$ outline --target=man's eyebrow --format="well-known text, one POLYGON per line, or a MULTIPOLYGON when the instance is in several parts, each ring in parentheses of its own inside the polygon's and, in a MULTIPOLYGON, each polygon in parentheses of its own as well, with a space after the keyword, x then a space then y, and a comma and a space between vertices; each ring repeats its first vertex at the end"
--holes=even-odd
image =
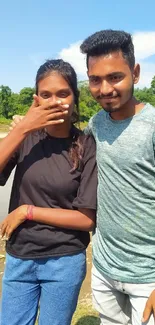
MULTIPOLYGON (((105 77, 110 76, 110 77, 116 75, 120 74, 123 75, 125 74, 121 71, 116 71, 111 73, 110 73, 105 76, 105 77)), ((100 78, 103 76, 93 75, 89 75, 89 78, 100 78)))
POLYGON ((89 78, 100 78, 100 76, 96 75, 90 75, 89 78))
POLYGON ((119 74, 125 75, 124 74, 122 71, 117 71, 107 74, 107 76, 111 76, 119 74))

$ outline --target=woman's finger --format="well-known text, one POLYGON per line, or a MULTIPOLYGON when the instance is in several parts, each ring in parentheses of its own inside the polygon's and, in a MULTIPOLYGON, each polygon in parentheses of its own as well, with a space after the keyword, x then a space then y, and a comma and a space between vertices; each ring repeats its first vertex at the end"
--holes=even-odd
POLYGON ((37 95, 35 93, 33 96, 33 101, 31 107, 31 108, 36 107, 40 106, 39 105, 39 99, 37 95))
POLYGON ((13 226, 7 225, 5 232, 5 240, 8 240, 10 237, 14 229, 11 227, 13 226))
POLYGON ((56 120, 48 121, 45 126, 45 127, 48 126, 52 125, 56 125, 64 123, 64 119, 58 119, 60 120, 56 120))
POLYGON ((54 113, 52 111, 52 113, 48 115, 48 120, 65 119, 64 118, 68 113, 68 111, 64 111, 62 112, 63 111, 54 113))
POLYGON ((7 225, 7 223, 6 222, 2 222, 0 229, 1 229, 1 236, 3 237, 5 234, 6 229, 7 225))

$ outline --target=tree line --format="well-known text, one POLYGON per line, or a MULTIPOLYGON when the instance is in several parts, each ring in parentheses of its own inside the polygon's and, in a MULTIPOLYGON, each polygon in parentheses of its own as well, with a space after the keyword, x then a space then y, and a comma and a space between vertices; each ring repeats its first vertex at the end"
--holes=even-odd
MULTIPOLYGON (((11 119, 13 115, 18 114, 24 115, 30 107, 32 103, 33 94, 35 93, 35 89, 30 87, 25 87, 18 93, 13 93, 9 86, 0 85, 0 118, 11 119)), ((81 122, 87 122, 91 116, 98 112, 101 108, 98 103, 94 100, 89 91, 88 85, 88 81, 79 82, 80 98, 80 118, 81 122)), ((150 88, 144 87, 146 88, 140 89, 136 88, 134 92, 135 97, 142 102, 147 102, 155 106, 155 75, 152 80, 150 88)))

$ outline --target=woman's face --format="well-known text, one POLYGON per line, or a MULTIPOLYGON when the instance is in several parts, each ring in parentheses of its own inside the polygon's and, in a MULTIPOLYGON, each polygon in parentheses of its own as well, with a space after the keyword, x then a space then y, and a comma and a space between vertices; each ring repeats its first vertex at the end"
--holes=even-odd
POLYGON ((53 71, 46 77, 38 82, 38 91, 39 105, 40 105, 44 104, 48 99, 53 104, 51 105, 57 104, 57 101, 61 101, 61 105, 67 104, 69 105, 68 112, 68 116, 67 114, 66 119, 70 118, 74 109, 74 95, 72 90, 66 80, 58 73, 54 71, 53 71))

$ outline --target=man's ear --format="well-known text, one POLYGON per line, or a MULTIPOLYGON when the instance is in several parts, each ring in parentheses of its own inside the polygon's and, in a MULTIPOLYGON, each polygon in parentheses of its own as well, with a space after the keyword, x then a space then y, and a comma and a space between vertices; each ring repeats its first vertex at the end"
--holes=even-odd
POLYGON ((134 84, 137 84, 139 80, 140 76, 140 66, 141 65, 137 64, 134 66, 133 75, 133 80, 134 84))

